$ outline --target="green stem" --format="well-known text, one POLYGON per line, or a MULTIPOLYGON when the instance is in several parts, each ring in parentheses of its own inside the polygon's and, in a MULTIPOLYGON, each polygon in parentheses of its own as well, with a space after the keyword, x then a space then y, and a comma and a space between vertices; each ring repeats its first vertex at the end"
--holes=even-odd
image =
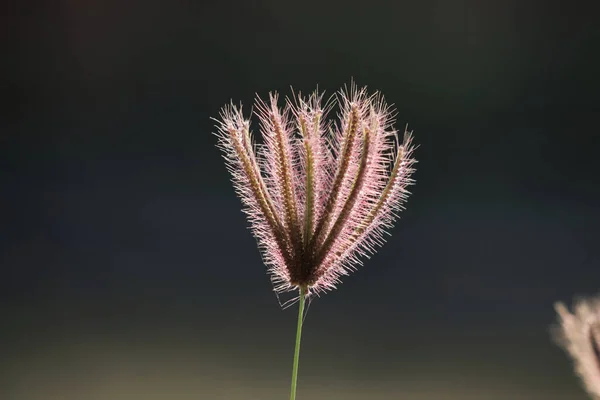
POLYGON ((297 328, 295 348, 293 366, 291 387, 290 400, 295 400, 296 396, 297 380, 299 355, 303 320, 304 306, 305 304, 306 288, 302 287, 300 290, 300 295, 299 308, 297 328))

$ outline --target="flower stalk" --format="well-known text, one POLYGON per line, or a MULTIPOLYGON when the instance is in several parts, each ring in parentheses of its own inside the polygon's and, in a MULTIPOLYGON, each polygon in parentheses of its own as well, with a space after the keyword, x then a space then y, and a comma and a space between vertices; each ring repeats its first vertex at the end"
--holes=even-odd
POLYGON ((300 290, 299 307, 298 316, 296 337, 294 354, 293 363, 292 376, 290 396, 290 400, 296 400, 297 382, 299 359, 301 338, 302 332, 304 311, 306 292, 306 288, 301 288, 300 290))

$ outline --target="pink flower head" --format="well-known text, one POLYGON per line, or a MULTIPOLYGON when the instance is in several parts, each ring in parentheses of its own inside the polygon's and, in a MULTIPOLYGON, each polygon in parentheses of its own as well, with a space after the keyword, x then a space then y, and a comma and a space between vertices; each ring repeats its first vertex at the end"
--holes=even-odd
POLYGON ((393 127, 394 113, 379 93, 368 95, 366 88, 359 89, 353 84, 350 89, 338 92, 331 102, 322 106, 322 96, 315 92, 306 99, 300 94, 293 100, 287 99, 284 108, 278 108, 278 94, 270 94, 268 103, 257 98, 255 115, 259 118, 263 144, 254 144, 249 120, 243 117, 242 108, 231 105, 222 108, 217 126, 218 147, 222 150, 236 191, 240 197, 277 293, 301 288, 315 295, 332 289, 360 262, 360 257, 375 253, 375 247, 384 244, 384 230, 391 228, 408 194, 407 187, 413 182, 410 178, 413 168, 411 134, 405 130, 402 143, 393 127), (339 107, 338 121, 327 121, 326 116, 336 101, 339 107))
POLYGON ((574 361, 576 371, 589 394, 595 399, 600 399, 600 298, 578 300, 574 306, 574 314, 571 313, 563 303, 556 303, 555 308, 559 317, 559 325, 555 327, 555 341, 567 351, 574 361))

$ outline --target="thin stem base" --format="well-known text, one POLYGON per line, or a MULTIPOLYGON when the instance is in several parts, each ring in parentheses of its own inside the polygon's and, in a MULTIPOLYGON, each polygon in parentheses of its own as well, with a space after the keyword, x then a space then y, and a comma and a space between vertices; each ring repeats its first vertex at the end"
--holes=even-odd
POLYGON ((306 288, 302 287, 300 290, 300 294, 299 307, 297 327, 296 340, 295 346, 293 366, 291 387, 290 400, 295 400, 296 398, 297 381, 299 356, 301 339, 303 320, 306 292, 306 288))

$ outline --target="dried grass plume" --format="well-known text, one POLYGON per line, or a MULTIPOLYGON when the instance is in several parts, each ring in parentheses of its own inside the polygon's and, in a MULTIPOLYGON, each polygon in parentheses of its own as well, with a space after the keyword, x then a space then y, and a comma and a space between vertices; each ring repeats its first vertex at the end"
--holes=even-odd
POLYGON ((255 143, 249 120, 243 116, 242 109, 231 104, 223 108, 217 121, 218 146, 222 151, 236 191, 241 200, 277 292, 302 289, 309 293, 318 294, 335 288, 341 278, 361 263, 361 258, 373 253, 376 247, 383 244, 385 230, 391 228, 408 195, 407 186, 412 184, 411 176, 413 169, 411 133, 405 131, 401 139, 393 126, 395 113, 379 92, 369 95, 366 89, 351 85, 323 104, 323 96, 316 92, 307 97, 300 95, 286 99, 284 106, 280 107, 278 93, 270 94, 267 102, 257 98, 254 113, 259 121, 262 143, 255 143), (339 110, 336 120, 328 120, 327 116, 335 105, 339 110))
POLYGON ((572 314, 563 303, 556 303, 555 308, 558 314, 559 325, 555 326, 553 332, 555 341, 566 350, 573 360, 576 372, 580 377, 588 393, 596 400, 600 400, 600 297, 580 299, 574 303, 572 314))

